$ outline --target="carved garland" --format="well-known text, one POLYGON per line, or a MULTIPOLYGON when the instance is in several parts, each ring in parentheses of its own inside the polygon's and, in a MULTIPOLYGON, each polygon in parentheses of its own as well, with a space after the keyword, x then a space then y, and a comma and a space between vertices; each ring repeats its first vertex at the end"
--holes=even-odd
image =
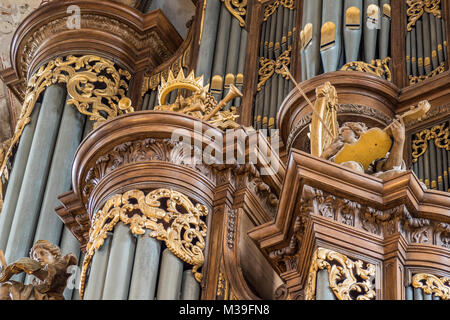
POLYGON ((450 300, 450 278, 446 277, 439 278, 433 275, 422 273, 413 276, 412 281, 412 286, 415 288, 421 288, 427 294, 433 294, 438 297, 444 300, 450 300))
POLYGON ((239 22, 241 27, 245 27, 246 26, 245 19, 244 21, 247 11, 246 6, 247 8, 247 0, 221 0, 224 4, 227 9, 239 22))
POLYGON ((151 230, 149 236, 165 242, 168 249, 175 255, 186 263, 193 265, 192 271, 197 281, 201 282, 202 274, 197 272, 204 262, 205 239, 207 232, 207 227, 202 218, 209 214, 206 206, 199 204, 194 205, 188 197, 176 191, 165 189, 158 189, 146 194, 139 190, 132 190, 125 193, 116 195, 109 199, 101 210, 94 216, 89 233, 89 241, 86 248, 86 254, 82 267, 80 297, 84 295, 85 282, 87 270, 96 251, 101 248, 109 233, 119 221, 130 226, 131 233, 139 235, 145 234, 146 229, 151 230), (165 203, 160 202, 165 198, 165 203))
POLYGON ((389 68, 389 63, 391 59, 390 57, 386 57, 385 59, 381 60, 380 59, 372 60, 371 64, 366 63, 361 61, 356 61, 348 63, 343 66, 341 70, 346 71, 356 71, 370 73, 382 78, 384 78, 389 81, 393 80, 392 79, 392 74, 389 68))
POLYGON ((278 57, 276 61, 266 58, 260 57, 259 61, 260 65, 260 68, 258 72, 259 76, 259 81, 257 87, 257 91, 261 91, 266 82, 276 73, 281 75, 284 79, 289 79, 289 75, 285 72, 284 66, 289 66, 291 59, 291 54, 292 48, 290 45, 287 50, 286 50, 278 57))
POLYGON ((412 142, 412 155, 413 159, 412 160, 415 164, 421 156, 424 155, 427 150, 428 146, 428 141, 433 139, 437 148, 440 148, 445 150, 450 151, 449 136, 449 127, 446 122, 445 122, 440 125, 436 125, 430 129, 426 129, 416 134, 415 138, 412 142))
POLYGON ((339 300, 373 300, 376 296, 373 281, 375 277, 375 266, 371 264, 362 262, 361 260, 354 261, 342 254, 323 248, 319 248, 314 252, 312 262, 309 273, 307 282, 307 286, 305 290, 305 300, 313 300, 316 293, 316 280, 317 270, 328 269, 330 287, 339 300))
POLYGON ((270 16, 275 13, 278 8, 280 5, 288 9, 293 10, 295 9, 295 0, 277 0, 273 2, 273 3, 266 6, 264 12, 264 17, 263 21, 267 21, 270 16))
POLYGON ((75 106, 79 112, 87 116, 95 122, 94 127, 100 123, 114 118, 118 115, 134 111, 132 107, 119 104, 120 99, 125 97, 128 87, 128 82, 131 78, 131 74, 127 71, 116 67, 112 61, 92 55, 77 57, 70 55, 65 57, 59 57, 40 67, 34 74, 29 81, 24 103, 15 129, 15 133, 9 144, 9 149, 4 155, 0 170, 0 174, 9 179, 6 170, 9 158, 12 154, 13 149, 18 142, 26 125, 30 122, 30 117, 40 96, 49 85, 60 83, 65 83, 71 99, 66 102, 75 106))
POLYGON ((412 31, 412 28, 425 12, 441 18, 440 0, 407 0, 408 10, 407 8, 408 23, 407 27, 408 31, 412 31))

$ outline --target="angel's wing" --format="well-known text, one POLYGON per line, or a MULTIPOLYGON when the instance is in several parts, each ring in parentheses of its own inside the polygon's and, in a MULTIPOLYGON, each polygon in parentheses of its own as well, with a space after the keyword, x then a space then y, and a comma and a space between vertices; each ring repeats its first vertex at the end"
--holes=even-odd
POLYGON ((314 107, 316 111, 313 113, 310 131, 311 149, 311 154, 320 157, 325 149, 338 137, 339 125, 337 119, 337 113, 338 103, 337 92, 334 86, 332 86, 330 82, 326 82, 325 84, 316 88, 316 99, 314 107), (324 128, 326 124, 327 128, 324 128))

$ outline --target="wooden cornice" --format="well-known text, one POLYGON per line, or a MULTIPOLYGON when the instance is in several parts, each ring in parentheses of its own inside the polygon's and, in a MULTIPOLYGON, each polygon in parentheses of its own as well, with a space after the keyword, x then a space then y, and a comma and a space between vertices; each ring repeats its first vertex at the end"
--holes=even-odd
POLYGON ((10 87, 20 85, 20 89, 12 90, 14 93, 22 91, 18 98, 22 101, 24 97, 23 90, 26 86, 27 80, 35 69, 47 61, 58 56, 71 54, 76 55, 93 54, 113 60, 133 74, 142 73, 163 63, 171 57, 184 41, 160 9, 144 14, 133 8, 120 3, 104 0, 89 1, 85 0, 77 1, 54 1, 42 6, 33 12, 20 24, 13 37, 11 49, 11 64, 16 76, 11 78, 12 70, 4 71, 9 75, 6 82, 10 87), (79 6, 81 14, 80 21, 81 29, 68 29, 67 21, 71 14, 66 12, 69 5, 79 6))
POLYGON ((424 190, 416 176, 410 170, 394 178, 386 181, 369 175, 358 173, 342 166, 297 150, 292 150, 281 195, 279 207, 275 220, 255 228, 249 232, 250 237, 258 243, 261 248, 268 248, 286 241, 289 235, 285 232, 290 229, 290 225, 294 214, 295 202, 301 193, 302 186, 305 184, 347 199, 363 203, 382 210, 392 208, 404 203, 415 217, 435 220, 446 223, 450 223, 450 195, 445 192, 430 190, 424 190))

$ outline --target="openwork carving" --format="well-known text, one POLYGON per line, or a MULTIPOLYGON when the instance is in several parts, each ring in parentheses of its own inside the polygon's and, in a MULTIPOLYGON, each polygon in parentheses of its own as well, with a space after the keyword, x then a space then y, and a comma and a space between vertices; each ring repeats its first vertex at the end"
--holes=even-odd
POLYGON ((189 115, 207 122, 216 127, 223 130, 239 128, 239 126, 235 121, 239 116, 237 115, 236 108, 233 107, 228 110, 223 110, 229 102, 238 97, 242 97, 242 93, 234 85, 230 85, 230 90, 223 100, 218 103, 215 99, 209 92, 209 85, 203 87, 203 76, 199 77, 195 77, 193 70, 186 78, 182 69, 181 69, 176 78, 170 70, 167 80, 161 78, 161 83, 158 96, 160 105, 155 107, 154 110, 176 112, 189 115), (185 99, 181 94, 178 94, 176 101, 170 105, 165 105, 168 94, 172 91, 181 89, 190 90, 193 94, 185 99))
POLYGON ((414 163, 417 162, 420 157, 425 154, 428 148, 428 140, 434 140, 435 146, 445 150, 450 151, 449 136, 449 127, 447 122, 435 126, 430 129, 426 129, 421 131, 414 136, 412 143, 412 160, 414 163))
POLYGON ((245 27, 246 25, 245 20, 245 16, 247 12, 247 0, 221 0, 230 13, 239 21, 241 27, 245 27))
POLYGON ((59 57, 42 66, 34 74, 29 81, 25 100, 8 150, 5 154, 0 169, 0 173, 8 179, 8 175, 6 171, 7 163, 14 147, 18 142, 26 125, 30 122, 30 117, 40 96, 49 85, 60 83, 65 83, 71 98, 68 103, 74 105, 80 113, 87 115, 91 120, 95 121, 95 126, 102 122, 109 120, 121 114, 135 111, 130 107, 118 102, 125 96, 128 89, 128 82, 131 78, 131 74, 127 71, 116 67, 112 61, 92 55, 78 57, 70 55, 65 57, 59 57))
POLYGON ((407 30, 412 32, 412 28, 425 12, 441 18, 440 0, 407 0, 406 2, 408 6, 407 11, 408 21, 407 30))
POLYGON ((198 271, 204 262, 205 239, 207 232, 207 227, 203 219, 208 213, 206 206, 199 204, 194 205, 188 197, 176 191, 165 189, 157 189, 147 194, 139 190, 132 190, 125 193, 116 195, 109 199, 101 210, 93 217, 85 257, 82 268, 80 296, 83 296, 87 270, 96 251, 103 245, 108 233, 112 230, 117 223, 122 222, 130 227, 130 231, 134 234, 140 235, 145 234, 146 229, 151 230, 149 236, 165 242, 168 249, 175 255, 186 263, 193 265, 192 271, 197 281, 201 283, 202 275, 198 271))
POLYGON ((392 80, 392 74, 389 68, 389 63, 391 59, 390 57, 386 57, 385 59, 381 60, 380 59, 372 60, 370 64, 360 61, 356 61, 348 63, 343 66, 341 70, 346 71, 356 71, 370 73, 390 81, 392 80))
POLYGON ((433 294, 438 297, 439 297, 443 300, 450 300, 450 278, 444 277, 439 278, 433 275, 422 273, 418 274, 415 274, 412 279, 412 286, 415 288, 420 288, 427 294, 433 294))
POLYGON ((435 76, 444 72, 445 72, 445 63, 441 63, 441 65, 435 69, 430 72, 429 74, 422 76, 414 76, 410 75, 409 77, 409 81, 410 85, 416 84, 423 81, 427 79, 435 76))
POLYGON ((374 289, 375 271, 375 266, 360 260, 354 261, 350 259, 346 256, 328 249, 320 248, 314 252, 309 272, 305 294, 305 300, 313 300, 316 292, 316 276, 318 271, 326 268, 328 270, 330 287, 339 300, 370 300, 375 299, 376 293, 374 289))
POLYGON ((291 10, 294 10, 295 8, 295 0, 277 0, 272 3, 266 6, 264 12, 264 21, 267 21, 270 16, 275 13, 279 6, 282 6, 291 10))
POLYGON ((258 72, 259 76, 259 81, 257 87, 257 91, 262 90, 266 82, 276 73, 280 75, 285 79, 289 79, 289 74, 285 71, 284 66, 289 66, 291 59, 291 54, 292 48, 290 45, 287 50, 286 50, 278 57, 276 61, 266 58, 260 57, 259 61, 260 65, 260 68, 258 72))

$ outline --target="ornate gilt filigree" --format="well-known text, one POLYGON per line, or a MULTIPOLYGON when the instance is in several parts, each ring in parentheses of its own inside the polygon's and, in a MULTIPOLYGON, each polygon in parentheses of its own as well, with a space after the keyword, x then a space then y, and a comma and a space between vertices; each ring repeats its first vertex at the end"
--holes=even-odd
POLYGON ((427 294, 433 294, 438 297, 439 297, 443 300, 450 300, 450 278, 444 277, 439 278, 435 276, 430 274, 421 273, 419 274, 415 274, 412 279, 412 286, 415 288, 420 288, 427 294))
POLYGON ((373 264, 365 263, 360 260, 353 261, 346 256, 328 249, 319 248, 313 253, 312 263, 310 267, 305 294, 305 300, 314 300, 316 292, 316 276, 318 271, 326 268, 328 271, 330 287, 339 300, 371 300, 376 297, 376 293, 374 289, 375 267, 373 264))
POLYGON ((78 57, 70 55, 65 57, 59 57, 43 65, 34 74, 29 81, 26 95, 16 127, 14 135, 11 139, 8 150, 4 155, 0 170, 1 174, 8 178, 6 170, 8 161, 13 149, 18 142, 26 125, 30 122, 30 117, 36 103, 40 96, 49 85, 65 82, 69 96, 68 104, 74 105, 80 113, 87 115, 91 120, 95 121, 94 127, 102 122, 109 120, 119 115, 134 111, 131 107, 122 108, 123 104, 119 104, 120 99, 124 97, 128 89, 128 82, 131 78, 131 74, 127 71, 116 67, 112 61, 92 55, 78 57))
POLYGON ((348 71, 358 71, 363 72, 370 73, 390 81, 392 80, 392 74, 389 68, 389 63, 391 59, 390 57, 386 57, 385 59, 381 60, 380 59, 372 60, 370 64, 366 63, 362 61, 356 61, 348 63, 343 66, 341 70, 348 71))
POLYGON ((410 75, 409 77, 409 81, 410 85, 416 84, 421 82, 427 79, 435 76, 444 72, 445 72, 445 64, 443 63, 441 63, 441 65, 435 69, 430 72, 429 74, 422 76, 414 76, 410 75))
POLYGON ((170 70, 167 80, 162 79, 159 88, 159 92, 158 97, 160 105, 155 107, 154 110, 161 111, 170 111, 185 114, 205 121, 222 130, 238 128, 239 126, 235 121, 238 117, 236 109, 233 107, 228 110, 223 110, 229 102, 238 97, 242 97, 242 93, 231 83, 229 92, 223 100, 218 103, 215 99, 209 92, 209 85, 203 87, 203 76, 199 77, 195 77, 193 70, 186 78, 182 69, 176 78, 170 70), (175 103, 169 105, 165 105, 168 94, 173 91, 182 89, 188 90, 194 93, 185 99, 179 92, 175 103))
POLYGON ((286 50, 278 57, 276 61, 266 58, 260 57, 259 61, 260 65, 260 68, 258 72, 259 77, 259 81, 257 87, 257 91, 261 91, 265 84, 275 73, 281 75, 284 79, 289 79, 289 75, 285 72, 284 66, 289 66, 291 58, 291 54, 292 48, 290 45, 287 50, 286 50))
POLYGON ((420 157, 425 154, 428 148, 428 140, 434 140, 435 146, 445 150, 450 151, 449 136, 449 127, 445 121, 444 123, 435 126, 430 129, 426 129, 421 131, 414 136, 412 143, 412 160, 414 163, 417 162, 420 157))
POLYGON ((406 0, 408 7, 407 9, 408 23, 407 27, 408 31, 411 31, 413 26, 415 26, 416 22, 420 19, 425 12, 441 18, 440 0, 406 0))
POLYGON ((241 27, 245 27, 246 25, 245 20, 245 16, 247 12, 247 0, 221 0, 230 13, 239 21, 241 27))
POLYGON ((193 265, 192 271, 197 281, 201 283, 202 275, 198 271, 204 262, 205 239, 207 232, 207 227, 203 219, 208 213, 206 206, 199 204, 194 205, 188 197, 176 191, 165 189, 157 189, 147 194, 139 190, 133 190, 111 197, 101 209, 93 217, 89 234, 89 241, 86 248, 86 253, 82 268, 80 295, 84 294, 85 283, 87 270, 96 251, 101 248, 110 231, 114 228, 117 223, 122 222, 130 227, 130 231, 134 234, 140 235, 145 234, 146 229, 151 230, 149 236, 165 242, 168 249, 175 255, 186 263, 193 265))
POLYGON ((295 0, 277 0, 272 3, 266 6, 264 10, 264 16, 263 21, 267 21, 270 16, 275 13, 279 6, 282 6, 291 10, 295 10, 295 0))

